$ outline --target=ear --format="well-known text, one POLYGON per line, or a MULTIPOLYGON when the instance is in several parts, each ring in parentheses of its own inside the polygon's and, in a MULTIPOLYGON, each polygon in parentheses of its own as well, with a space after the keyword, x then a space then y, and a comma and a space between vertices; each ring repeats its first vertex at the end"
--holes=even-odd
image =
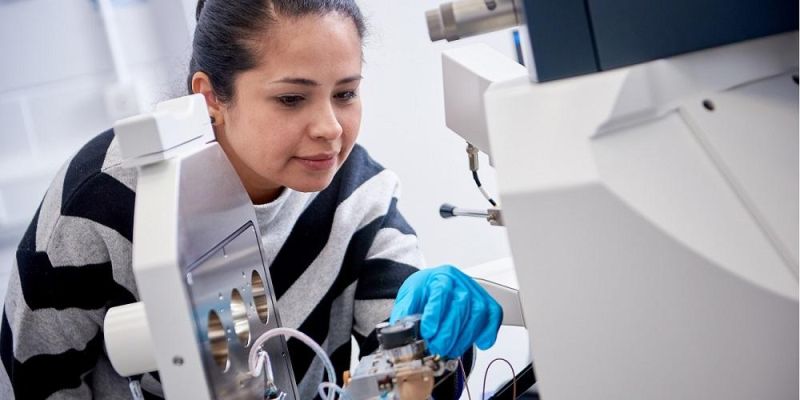
POLYGON ((196 94, 202 94, 206 101, 208 108, 209 115, 211 116, 213 125, 218 125, 224 123, 224 119, 222 109, 223 104, 219 101, 214 93, 213 88, 208 75, 204 72, 198 71, 193 74, 191 84, 192 92, 196 94))

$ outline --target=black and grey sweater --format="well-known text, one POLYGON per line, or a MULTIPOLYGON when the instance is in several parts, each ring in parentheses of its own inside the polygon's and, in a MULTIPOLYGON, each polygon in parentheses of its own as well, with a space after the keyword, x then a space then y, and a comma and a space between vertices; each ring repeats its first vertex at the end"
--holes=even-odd
MULTIPOLYGON (((105 313, 111 307, 139 301, 131 266, 131 244, 137 172, 121 167, 119 148, 111 130, 93 139, 64 166, 52 183, 19 246, 5 302, 0 333, 0 399, 130 399, 128 381, 115 373, 104 352, 102 326, 105 313)), ((398 177, 372 160, 364 149, 357 145, 328 188, 318 193, 301 193, 286 188, 277 201, 255 207, 283 325, 301 330, 320 343, 332 359, 338 375, 350 367, 351 335, 358 341, 363 355, 377 348, 373 330, 376 323, 387 319, 400 284, 423 263, 414 232, 397 210, 398 177)), ((290 339, 289 348, 302 399, 311 399, 322 376, 323 366, 303 344, 290 339)), ((157 374, 148 374, 141 381, 149 399, 161 396, 157 374)))

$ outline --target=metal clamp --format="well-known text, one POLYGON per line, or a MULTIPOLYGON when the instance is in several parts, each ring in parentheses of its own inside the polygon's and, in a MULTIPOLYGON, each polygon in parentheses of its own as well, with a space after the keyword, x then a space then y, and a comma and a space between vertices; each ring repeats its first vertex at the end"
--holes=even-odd
POLYGON ((470 209, 460 208, 450 204, 445 203, 440 206, 439 214, 443 218, 450 218, 458 216, 462 216, 484 218, 492 225, 497 226, 504 226, 504 222, 502 216, 502 209, 494 207, 485 210, 479 209, 470 209))

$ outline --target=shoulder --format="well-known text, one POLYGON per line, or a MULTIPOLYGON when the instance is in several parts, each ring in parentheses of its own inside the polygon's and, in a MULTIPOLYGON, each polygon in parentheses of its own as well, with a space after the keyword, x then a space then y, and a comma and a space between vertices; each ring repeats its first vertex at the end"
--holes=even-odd
POLYGON ((62 185, 62 205, 69 205, 76 197, 98 185, 112 185, 116 182, 125 186, 132 191, 135 186, 131 178, 121 166, 121 162, 118 145, 113 130, 109 129, 90 140, 66 163, 62 182, 54 181, 52 185, 62 185))
POLYGON ((61 196, 62 212, 82 208, 86 205, 81 203, 89 202, 96 206, 100 206, 104 203, 113 203, 117 205, 113 210, 120 210, 125 205, 129 206, 132 213, 133 202, 126 204, 125 200, 132 200, 135 194, 136 170, 122 168, 118 143, 115 139, 113 130, 109 129, 94 138, 81 148, 67 164, 64 175, 63 182, 54 181, 53 185, 62 184, 61 196))
POLYGON ((43 250, 56 229, 61 229, 65 226, 88 226, 85 224, 63 224, 64 217, 74 217, 73 220, 88 221, 113 229, 129 240, 132 236, 132 227, 135 192, 136 171, 123 169, 120 164, 119 155, 113 131, 109 129, 90 140, 71 158, 67 161, 52 181, 33 220, 20 245, 20 249, 43 250))

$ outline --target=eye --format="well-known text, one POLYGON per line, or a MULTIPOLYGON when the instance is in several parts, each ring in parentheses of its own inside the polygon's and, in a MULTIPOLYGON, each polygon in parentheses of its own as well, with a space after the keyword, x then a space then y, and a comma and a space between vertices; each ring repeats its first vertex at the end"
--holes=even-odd
POLYGON ((335 99, 345 102, 347 102, 357 97, 359 95, 354 91, 346 91, 335 94, 334 97, 335 99))
POLYGON ((289 107, 295 107, 299 105, 304 99, 304 97, 299 95, 284 95, 276 97, 277 101, 284 106, 289 107))

